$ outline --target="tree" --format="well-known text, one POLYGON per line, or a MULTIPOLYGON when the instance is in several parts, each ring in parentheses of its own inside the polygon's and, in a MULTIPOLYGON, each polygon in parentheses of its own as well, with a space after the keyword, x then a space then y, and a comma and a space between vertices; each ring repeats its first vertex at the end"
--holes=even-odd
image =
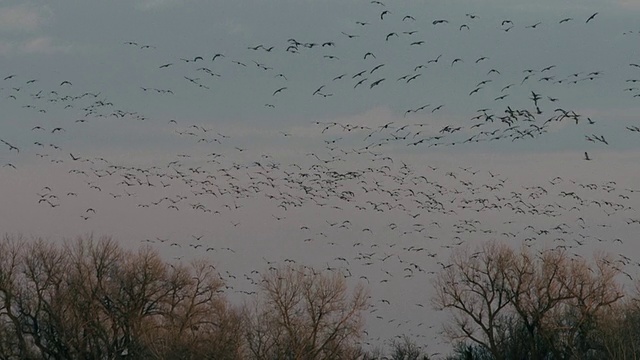
POLYGON ((405 335, 401 337, 401 340, 393 340, 391 344, 391 353, 388 358, 391 360, 426 360, 429 358, 423 354, 419 346, 407 336, 405 335))
POLYGON ((509 289, 505 271, 510 265, 514 258, 513 252, 508 246, 490 242, 485 244, 477 251, 471 254, 468 246, 452 253, 450 264, 445 266, 442 272, 437 275, 435 282, 436 294, 433 300, 436 309, 453 309, 453 320, 451 326, 446 326, 445 331, 449 338, 454 341, 468 339, 485 348, 494 355, 497 359, 501 359, 502 337, 504 330, 506 311, 511 299, 512 293, 509 289))
POLYGON ((116 359, 125 358, 148 359, 199 359, 203 358, 232 359, 241 357, 242 320, 239 312, 232 308, 221 293, 223 283, 210 263, 199 260, 187 265, 175 265, 164 262, 155 251, 147 247, 135 252, 124 250, 111 239, 82 239, 59 246, 39 240, 6 237, 0 246, 3 255, 0 260, 0 333, 0 358, 43 359, 116 359))
POLYGON ((607 309, 602 317, 597 330, 602 345, 605 350, 606 358, 611 359, 635 359, 640 358, 640 302, 637 294, 632 298, 630 298, 607 309))
POLYGON ((623 297, 622 287, 615 280, 621 271, 608 256, 597 253, 592 264, 577 256, 571 256, 564 250, 546 250, 534 255, 526 248, 516 252, 506 245, 493 242, 482 244, 473 254, 468 246, 452 253, 451 262, 436 276, 436 294, 432 301, 437 308, 452 310, 453 320, 446 328, 450 339, 454 341, 470 341, 490 353, 494 359, 506 359, 510 358, 533 359, 547 358, 558 359, 592 359, 602 358, 606 351, 598 331, 605 316, 623 297))
POLYGON ((338 273, 318 273, 309 267, 281 267, 270 270, 263 276, 260 296, 252 309, 247 309, 246 313, 248 326, 247 331, 248 348, 255 359, 353 359, 360 353, 357 342, 362 335, 363 326, 362 311, 368 307, 368 295, 363 286, 358 286, 349 294, 344 277, 338 273))

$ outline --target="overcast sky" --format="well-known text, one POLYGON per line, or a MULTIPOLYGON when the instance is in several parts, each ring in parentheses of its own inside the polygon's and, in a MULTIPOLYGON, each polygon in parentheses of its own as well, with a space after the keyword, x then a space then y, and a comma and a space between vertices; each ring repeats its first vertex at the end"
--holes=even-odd
MULTIPOLYGON (((230 297, 251 288, 250 271, 266 269, 271 261, 294 261, 346 273, 352 281, 370 283, 373 307, 368 317, 370 341, 411 333, 432 352, 448 348, 435 340, 443 314, 434 313, 429 304, 431 278, 455 247, 491 239, 540 247, 564 246, 584 256, 603 248, 616 255, 637 253, 640 196, 640 2, 619 0, 569 1, 352 1, 244 0, 240 1, 150 0, 98 1, 0 1, 0 227, 5 233, 61 239, 85 234, 112 235, 130 247, 150 244, 170 258, 211 256, 231 286, 230 297)), ((636 276, 635 265, 626 270, 636 276)))

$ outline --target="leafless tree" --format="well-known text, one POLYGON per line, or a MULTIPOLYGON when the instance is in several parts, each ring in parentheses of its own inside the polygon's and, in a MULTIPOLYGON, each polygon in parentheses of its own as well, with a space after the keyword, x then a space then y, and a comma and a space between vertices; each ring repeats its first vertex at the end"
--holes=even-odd
POLYGON ((114 359, 125 358, 148 359, 199 359, 203 358, 232 359, 241 358, 242 320, 239 311, 232 308, 221 293, 223 284, 212 265, 201 260, 187 265, 173 265, 163 261, 157 253, 149 248, 142 248, 136 252, 126 251, 108 237, 99 240, 81 239, 60 246, 40 240, 34 240, 5 238, 0 247, 3 255, 0 259, 0 332, 7 334, 0 341, 0 358, 89 359, 114 359))
POLYGON ((534 255, 525 248, 519 251, 512 250, 509 246, 495 242, 483 243, 474 253, 467 247, 454 252, 449 265, 445 265, 435 280, 436 292, 433 302, 437 308, 453 310, 453 321, 446 326, 447 333, 453 341, 468 340, 481 346, 496 359, 504 359, 513 357, 538 359, 550 356, 557 359, 574 358, 595 358, 604 352, 597 329, 607 313, 625 295, 615 278, 621 273, 614 261, 602 254, 596 254, 593 264, 580 257, 568 255, 564 250, 546 250, 534 255))
POLYGON ((477 251, 472 253, 468 246, 453 253, 450 263, 444 267, 435 280, 436 296, 432 299, 436 308, 453 310, 453 322, 445 330, 449 338, 455 341, 467 338, 485 348, 500 359, 501 349, 501 334, 504 330, 504 317, 511 299, 512 293, 509 288, 505 270, 510 266, 514 259, 514 253, 508 246, 492 242, 484 243, 477 251))
POLYGON ((368 295, 363 286, 357 286, 350 294, 344 277, 338 273, 325 273, 317 272, 310 268, 301 267, 280 267, 269 271, 263 276, 260 296, 257 302, 247 310, 248 326, 247 338, 249 349, 255 359, 354 359, 361 353, 356 343, 362 335, 363 326, 362 311, 368 307, 368 295))

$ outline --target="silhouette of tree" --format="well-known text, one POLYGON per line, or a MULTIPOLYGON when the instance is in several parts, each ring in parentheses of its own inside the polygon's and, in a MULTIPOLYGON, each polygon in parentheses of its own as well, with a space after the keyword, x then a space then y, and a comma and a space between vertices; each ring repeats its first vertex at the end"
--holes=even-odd
POLYGON ((357 343, 362 334, 363 326, 362 311, 368 307, 368 295, 363 286, 357 286, 350 294, 344 278, 340 273, 329 273, 315 272, 312 268, 287 266, 272 269, 263 276, 260 297, 254 308, 247 311, 248 325, 247 341, 249 349, 255 359, 353 359, 361 352, 357 343))
POLYGON ((546 250, 534 255, 526 249, 515 251, 506 245, 488 241, 472 253, 469 246, 453 252, 450 264, 445 265, 435 280, 436 292, 433 302, 437 308, 452 310, 453 321, 445 327, 449 338, 454 341, 470 341, 486 351, 495 359, 519 358, 524 359, 567 359, 571 358, 592 359, 602 358, 605 353, 600 330, 605 317, 622 298, 624 294, 616 278, 621 272, 614 261, 602 254, 597 254, 592 264, 580 257, 571 256, 563 249, 546 250))
POLYGON ((93 239, 80 239, 60 246, 40 240, 5 237, 0 246, 3 255, 0 261, 0 333, 5 334, 0 341, 0 358, 84 359, 123 358, 150 359, 194 359, 209 358, 226 359, 239 358, 241 353, 242 322, 239 312, 233 309, 220 292, 224 285, 210 263, 197 260, 188 265, 172 265, 165 262, 151 248, 143 248, 136 252, 126 251, 109 238, 93 239))

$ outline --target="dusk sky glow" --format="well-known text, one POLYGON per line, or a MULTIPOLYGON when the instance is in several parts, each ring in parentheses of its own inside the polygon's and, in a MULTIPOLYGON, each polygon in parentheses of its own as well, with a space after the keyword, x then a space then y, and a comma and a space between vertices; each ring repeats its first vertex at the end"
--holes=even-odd
POLYGON ((229 297, 244 301, 256 274, 274 262, 293 262, 343 272, 352 284, 363 282, 371 288, 373 306, 367 316, 368 340, 375 343, 403 333, 416 338, 430 353, 449 349, 438 334, 445 315, 431 308, 432 278, 454 249, 492 239, 539 249, 561 246, 586 258, 601 250, 634 258, 624 271, 639 278, 640 178, 640 2, 624 0, 487 0, 483 1, 253 0, 215 1, 183 0, 80 1, 0 1, 0 227, 4 233, 60 240, 88 234, 112 236, 130 248, 151 244, 169 259, 212 258, 228 285, 229 297))

